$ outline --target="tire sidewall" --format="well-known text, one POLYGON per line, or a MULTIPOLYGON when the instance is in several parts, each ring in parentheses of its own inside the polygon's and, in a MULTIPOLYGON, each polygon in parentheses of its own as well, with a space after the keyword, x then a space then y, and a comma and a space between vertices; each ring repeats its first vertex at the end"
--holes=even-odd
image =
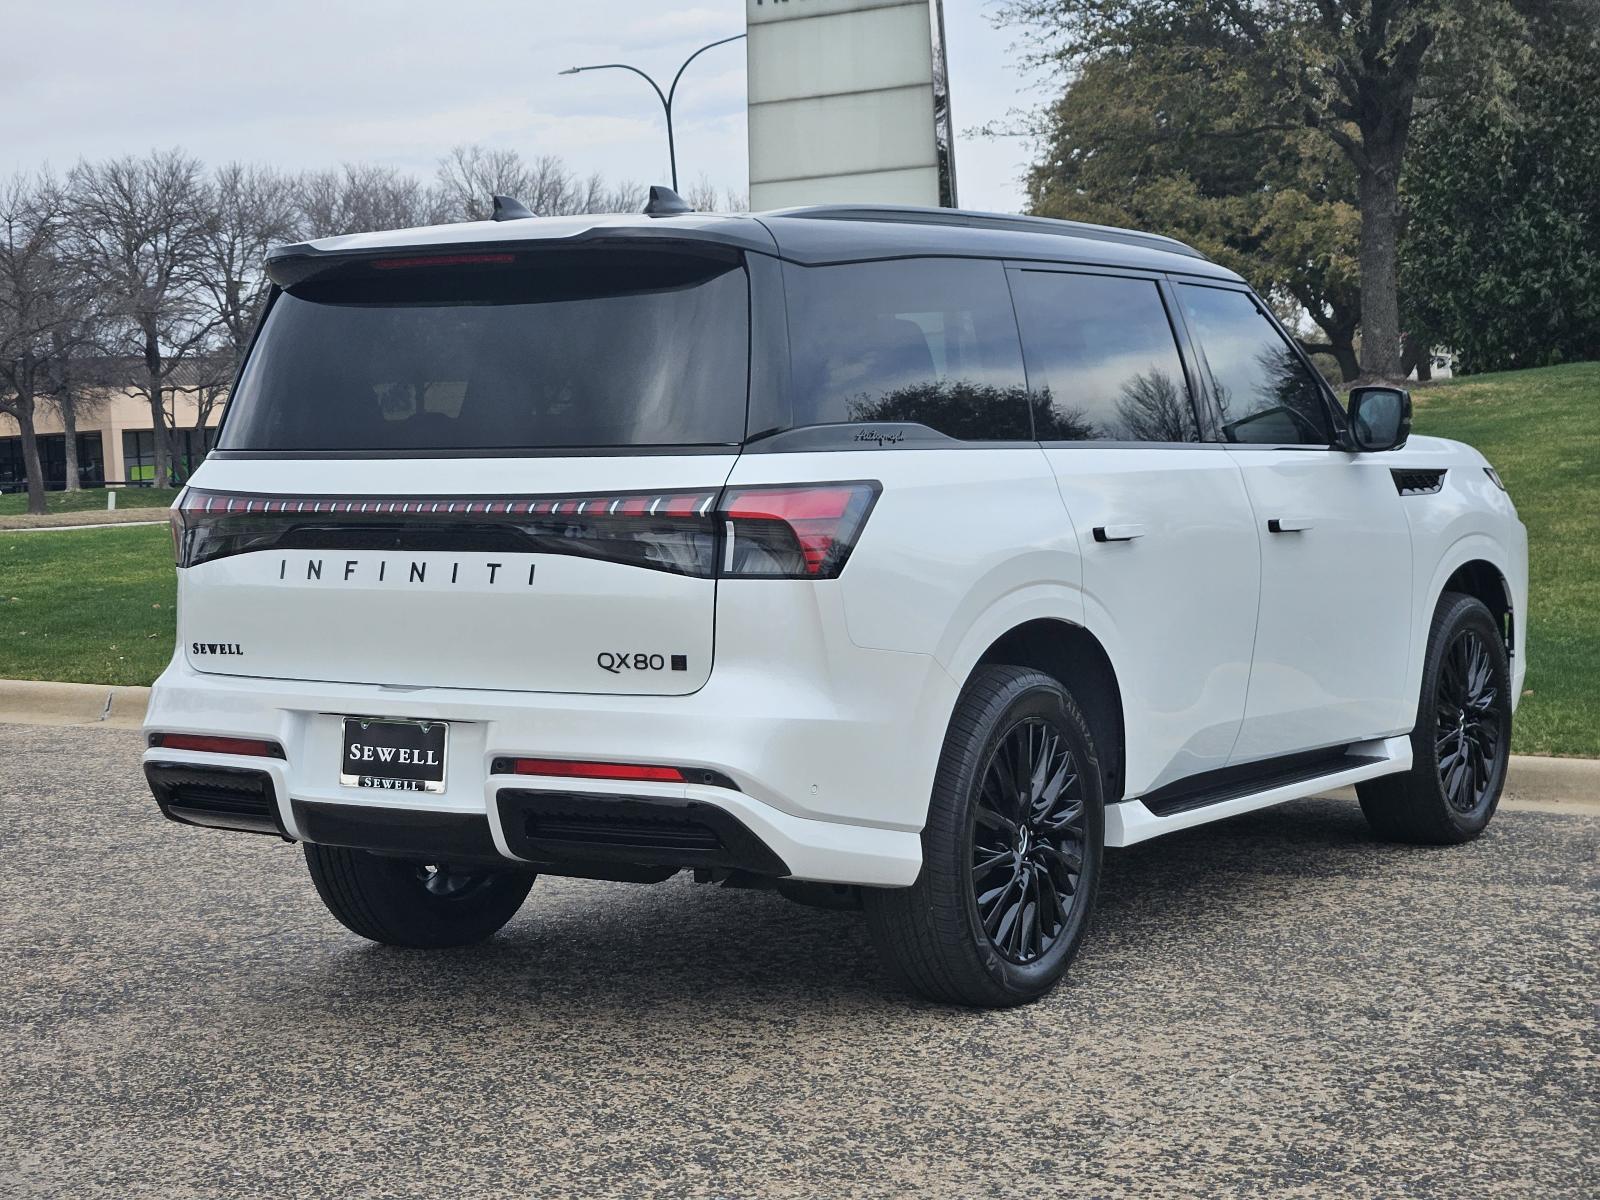
POLYGON ((1103 859, 1104 829, 1103 791, 1098 761, 1084 720, 1064 688, 1044 675, 1034 675, 1017 681, 998 719, 989 723, 978 754, 963 756, 958 777, 950 781, 958 790, 960 805, 956 827, 962 832, 957 845, 941 848, 943 870, 956 872, 962 897, 963 933, 967 950, 989 978, 1010 998, 1031 998, 1041 995, 1058 981, 1084 938, 1094 906, 1103 859), (971 864, 977 797, 985 769, 1000 743, 1017 724, 1030 718, 1042 718, 1065 739, 1081 775, 1085 810, 1085 840, 1083 868, 1068 925, 1047 953, 1034 962, 1019 964, 1004 958, 991 943, 982 925, 971 879, 971 864))
POLYGON ((1475 598, 1458 595, 1442 614, 1435 628, 1435 636, 1429 647, 1413 747, 1413 753, 1443 816, 1464 836, 1474 836, 1485 828, 1498 806, 1508 767, 1512 726, 1509 664, 1501 631, 1487 608, 1475 598), (1484 799, 1470 812, 1462 812, 1450 802, 1437 766, 1438 690, 1448 652, 1461 633, 1469 631, 1477 634, 1489 656, 1500 701, 1495 711, 1500 727, 1500 749, 1484 799))

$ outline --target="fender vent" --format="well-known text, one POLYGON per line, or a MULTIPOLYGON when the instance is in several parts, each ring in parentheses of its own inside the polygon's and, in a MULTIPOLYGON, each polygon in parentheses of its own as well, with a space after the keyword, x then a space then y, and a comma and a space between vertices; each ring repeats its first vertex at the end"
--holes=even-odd
POLYGON ((1398 492, 1401 496, 1428 495, 1438 493, 1442 488, 1444 478, 1446 473, 1446 469, 1392 469, 1391 473, 1398 492))

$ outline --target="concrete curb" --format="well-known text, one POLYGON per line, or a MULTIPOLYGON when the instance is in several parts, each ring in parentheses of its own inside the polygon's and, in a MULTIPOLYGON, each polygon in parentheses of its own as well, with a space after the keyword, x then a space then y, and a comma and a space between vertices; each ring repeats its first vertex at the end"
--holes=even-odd
POLYGON ((65 683, 56 682, 0 680, 0 722, 57 726, 99 725, 115 728, 137 728, 143 723, 151 689, 145 687, 65 683))
MULTIPOLYGON (((149 701, 150 688, 51 682, 0 680, 0 723, 73 726, 92 725, 114 728, 137 728, 142 724, 149 701)), ((1503 806, 1514 809, 1600 813, 1600 759, 1589 759, 1512 755, 1503 806)), ((1355 797, 1352 788, 1333 793, 1355 797)))
POLYGON ((14 533, 39 532, 58 532, 71 530, 121 528, 131 528, 167 524, 167 521, 141 520, 143 519, 116 522, 86 523, 77 523, 42 526, 20 526, 12 527, 0 526, 0 535, 14 533))

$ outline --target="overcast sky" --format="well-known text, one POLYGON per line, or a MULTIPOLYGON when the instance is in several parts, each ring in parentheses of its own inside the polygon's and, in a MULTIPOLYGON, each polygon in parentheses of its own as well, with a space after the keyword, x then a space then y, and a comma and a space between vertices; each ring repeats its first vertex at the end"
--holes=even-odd
MULTIPOLYGON (((277 0, 250 4, 229 0, 0 0, 0 36, 13 48, 0 75, 0 173, 48 164, 62 172, 80 157, 101 157, 179 145, 211 164, 237 158, 296 170, 366 159, 430 175, 440 155, 456 144, 474 142, 534 154, 557 153, 580 171, 649 183, 669 178, 659 104, 643 81, 619 71, 558 77, 567 66, 622 59, 668 81, 685 55, 705 42, 744 31, 744 0, 457 0, 277 0)), ((1016 210, 1027 147, 1017 139, 983 141, 963 132, 1035 100, 1013 63, 1014 33, 991 28, 988 0, 945 0, 952 101, 958 133, 957 181, 963 207, 1016 210)), ((681 181, 686 185, 703 174, 719 188, 746 189, 745 60, 741 42, 709 51, 691 66, 678 93, 676 120, 681 181)))

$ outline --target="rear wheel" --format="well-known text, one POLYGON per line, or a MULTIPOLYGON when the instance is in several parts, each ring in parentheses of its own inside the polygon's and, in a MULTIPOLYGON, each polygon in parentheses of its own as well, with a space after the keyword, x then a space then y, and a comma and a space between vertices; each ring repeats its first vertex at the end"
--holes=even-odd
POLYGON ((1501 633, 1490 610, 1474 597, 1448 592, 1441 600, 1431 627, 1416 726, 1412 734, 1413 767, 1406 773, 1357 784, 1362 809, 1374 831, 1385 838, 1423 844, 1453 844, 1473 839, 1486 827, 1499 803, 1508 763, 1512 719, 1509 666, 1501 633))
POLYGON ((366 851, 306 843, 303 848, 310 876, 325 906, 347 929, 375 942, 401 947, 436 948, 466 945, 486 939, 502 927, 518 910, 536 878, 531 872, 512 870, 474 870, 381 856, 366 851))
POLYGON ((1015 667, 984 667, 978 671, 963 692, 947 733, 922 840, 924 865, 916 884, 906 889, 865 889, 863 901, 875 941, 888 963, 913 989, 934 1000, 978 1006, 1010 1006, 1039 998, 1058 982, 1083 938, 1093 906, 1102 857, 1104 822, 1099 770, 1089 726, 1067 689, 1041 672, 1015 667))

